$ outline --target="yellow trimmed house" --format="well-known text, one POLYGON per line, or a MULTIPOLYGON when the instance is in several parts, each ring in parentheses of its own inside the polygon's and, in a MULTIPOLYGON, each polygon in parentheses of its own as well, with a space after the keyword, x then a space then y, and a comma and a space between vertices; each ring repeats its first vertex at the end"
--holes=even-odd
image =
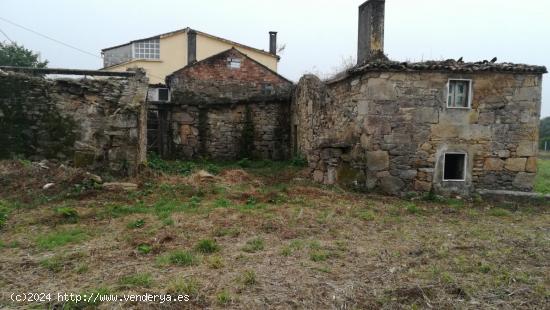
POLYGON ((191 63, 199 61, 233 47, 272 70, 276 72, 279 58, 276 54, 276 32, 270 32, 270 52, 254 48, 189 28, 183 29, 147 38, 136 40, 120 45, 102 49, 104 64, 103 71, 125 71, 129 68, 144 68, 151 84, 164 84, 166 76, 191 63))

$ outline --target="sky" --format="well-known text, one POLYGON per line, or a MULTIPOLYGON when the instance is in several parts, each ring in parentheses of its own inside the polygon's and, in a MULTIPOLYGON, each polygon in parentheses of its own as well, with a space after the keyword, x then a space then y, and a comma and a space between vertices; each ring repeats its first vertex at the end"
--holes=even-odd
MULTIPOLYGON (((0 29, 12 40, 40 53, 42 58, 50 61, 49 67, 97 69, 102 66, 100 49, 133 40, 188 27, 268 51, 268 31, 278 31, 278 46, 286 46, 280 55, 279 73, 296 82, 304 73, 331 74, 356 57, 357 39, 357 8, 363 0, 301 0, 279 0, 275 1, 247 0, 220 1, 216 0, 145 1, 135 0, 1 0, 0 5, 0 29), (8 23, 5 19, 86 51, 93 55, 74 50, 8 23)), ((501 0, 386 0, 385 39, 385 52, 392 60, 407 61, 438 60, 463 57, 465 61, 476 61, 498 57, 498 61, 550 66, 550 0, 505 1, 501 0)), ((550 77, 546 73, 543 83, 542 117, 550 116, 550 77)), ((0 41, 6 37, 0 32, 0 41)))

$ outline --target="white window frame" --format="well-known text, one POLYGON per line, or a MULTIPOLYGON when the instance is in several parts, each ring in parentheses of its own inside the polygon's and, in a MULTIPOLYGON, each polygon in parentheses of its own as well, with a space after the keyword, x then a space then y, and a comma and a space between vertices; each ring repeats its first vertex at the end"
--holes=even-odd
POLYGON ((465 182, 466 180, 466 173, 468 166, 468 154, 465 152, 444 152, 443 156, 442 177, 443 181, 446 182, 465 182), (464 155, 464 164, 463 175, 462 179, 445 179, 445 162, 446 156, 447 154, 464 155))
POLYGON ((161 57, 160 44, 160 39, 148 39, 150 40, 145 40, 134 42, 131 43, 132 53, 132 59, 135 60, 155 61, 160 61, 161 57), (158 40, 158 46, 159 44, 158 53, 158 58, 137 58, 136 55, 136 44, 142 43, 146 41, 156 41, 154 40, 158 40))
POLYGON ((471 79, 450 78, 449 77, 446 87, 447 87, 446 100, 446 107, 449 109, 471 109, 473 96, 473 83, 472 79, 471 79), (450 86, 450 82, 452 81, 467 81, 469 85, 468 90, 468 100, 467 104, 469 104, 465 107, 455 107, 448 105, 450 104, 449 100, 450 86))

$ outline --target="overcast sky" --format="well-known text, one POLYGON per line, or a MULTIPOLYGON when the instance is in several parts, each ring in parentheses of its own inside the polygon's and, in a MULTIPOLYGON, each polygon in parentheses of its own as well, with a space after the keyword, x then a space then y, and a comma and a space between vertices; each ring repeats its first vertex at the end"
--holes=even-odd
MULTIPOLYGON (((279 66, 279 73, 296 82, 304 72, 327 73, 335 71, 345 60, 356 56, 357 28, 357 8, 363 0, 321 1, 280 0, 276 1, 244 0, 221 1, 209 0, 170 1, 166 0, 145 1, 107 0, 46 0, 42 1, 20 0, 0 0, 0 13, 1 17, 97 55, 96 57, 76 51, 0 20, 0 28, 12 40, 41 53, 42 57, 50 61, 50 67, 84 68, 94 69, 101 68, 100 49, 129 41, 179 29, 189 27, 258 48, 268 50, 268 30, 279 31, 279 45, 286 45, 279 66)), ((501 61, 550 66, 550 0, 505 1, 501 0, 386 0, 385 51, 392 59, 413 61, 464 57, 464 61, 477 61, 497 57, 501 61)), ((550 116, 550 77, 544 75, 542 116, 550 116)), ((5 38, 0 32, 0 41, 5 38)))

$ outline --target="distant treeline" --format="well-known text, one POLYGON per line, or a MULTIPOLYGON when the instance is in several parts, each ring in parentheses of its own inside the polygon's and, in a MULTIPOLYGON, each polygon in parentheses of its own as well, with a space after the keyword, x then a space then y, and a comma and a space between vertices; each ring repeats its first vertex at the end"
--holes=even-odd
POLYGON ((550 117, 545 117, 547 118, 542 119, 540 123, 540 149, 544 150, 545 146, 545 141, 547 145, 547 150, 550 150, 550 117))

